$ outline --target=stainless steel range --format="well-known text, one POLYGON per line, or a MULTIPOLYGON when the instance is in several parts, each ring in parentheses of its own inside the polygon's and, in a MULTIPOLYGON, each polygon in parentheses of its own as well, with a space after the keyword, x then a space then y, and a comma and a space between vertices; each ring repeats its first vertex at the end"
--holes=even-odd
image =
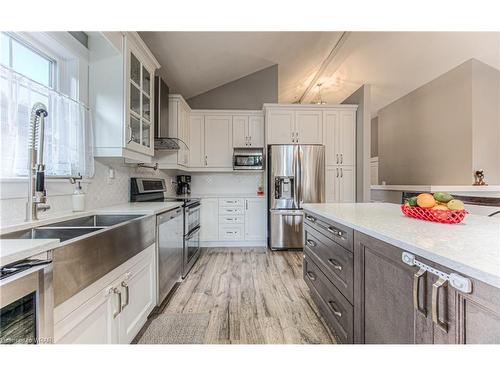
MULTIPOLYGON (((182 277, 185 278, 199 257, 200 253, 200 240, 199 236, 200 230, 200 217, 201 199, 193 198, 188 195, 182 195, 169 197, 165 197, 166 187, 165 180, 158 178, 131 178, 131 189, 130 202, 137 202, 172 201, 178 201, 182 202, 184 222, 183 227, 183 248, 182 277)), ((161 244, 158 244, 160 265, 161 264, 162 248, 161 244)), ((160 278, 163 270, 159 269, 160 278)), ((161 240, 161 232, 156 235, 160 235, 161 240)))

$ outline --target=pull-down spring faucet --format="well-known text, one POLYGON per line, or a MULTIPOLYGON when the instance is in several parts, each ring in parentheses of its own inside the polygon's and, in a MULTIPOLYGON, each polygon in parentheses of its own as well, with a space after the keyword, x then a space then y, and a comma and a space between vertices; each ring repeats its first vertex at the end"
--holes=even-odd
POLYGON ((38 102, 32 108, 30 122, 30 136, 28 144, 29 156, 30 163, 29 168, 28 193, 28 200, 26 210, 26 221, 38 220, 38 211, 45 211, 51 207, 46 203, 45 178, 45 166, 43 163, 44 141, 44 136, 45 118, 49 115, 45 105, 38 102))

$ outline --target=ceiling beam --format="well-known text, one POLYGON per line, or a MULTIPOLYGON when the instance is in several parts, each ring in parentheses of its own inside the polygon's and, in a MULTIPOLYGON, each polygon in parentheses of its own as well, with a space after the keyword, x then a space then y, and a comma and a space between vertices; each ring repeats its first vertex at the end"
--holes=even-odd
POLYGON ((311 90, 312 88, 316 86, 318 80, 323 74, 329 65, 337 54, 347 38, 350 32, 343 32, 331 50, 329 54, 323 61, 320 67, 301 96, 295 103, 300 104, 304 100, 311 90))

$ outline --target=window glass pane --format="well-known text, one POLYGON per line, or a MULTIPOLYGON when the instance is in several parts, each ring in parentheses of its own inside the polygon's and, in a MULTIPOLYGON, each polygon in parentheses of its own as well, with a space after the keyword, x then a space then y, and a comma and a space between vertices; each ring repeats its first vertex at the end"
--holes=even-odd
POLYGON ((2 33, 0 41, 1 49, 0 63, 8 67, 10 67, 9 54, 10 56, 9 48, 10 50, 9 43, 9 37, 6 35, 2 33))
POLYGON ((149 121, 150 119, 150 101, 148 97, 146 97, 143 93, 143 112, 142 114, 143 118, 149 121))
POLYGON ((21 44, 14 40, 12 40, 12 68, 16 71, 26 76, 31 79, 40 83, 46 86, 51 86, 51 66, 52 62, 21 44))
POLYGON ((150 95, 150 75, 148 71, 143 67, 143 81, 142 90, 146 92, 147 95, 150 95))
POLYGON ((131 71, 130 76, 133 81, 139 86, 140 86, 140 74, 141 68, 139 60, 131 53, 131 71))
POLYGON ((131 137, 130 140, 131 142, 140 143, 140 120, 135 117, 136 116, 131 115, 130 118, 131 137))
POLYGON ((139 115, 140 115, 141 112, 140 107, 140 90, 132 83, 130 83, 130 109, 139 115))
POLYGON ((150 135, 151 127, 150 123, 143 121, 142 136, 142 144, 147 147, 150 147, 150 135))

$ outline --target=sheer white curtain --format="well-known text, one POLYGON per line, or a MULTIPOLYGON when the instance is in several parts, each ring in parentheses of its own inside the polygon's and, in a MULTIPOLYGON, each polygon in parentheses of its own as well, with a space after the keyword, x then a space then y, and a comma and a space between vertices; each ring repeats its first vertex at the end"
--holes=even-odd
POLYGON ((47 175, 64 176, 75 176, 79 173, 86 177, 92 177, 94 173, 93 131, 90 110, 83 105, 47 87, 37 83, 23 76, 0 64, 0 117, 1 157, 0 174, 1 178, 28 176, 28 144, 31 107, 37 102, 42 102, 47 106, 48 114, 45 123, 44 161, 47 175))

